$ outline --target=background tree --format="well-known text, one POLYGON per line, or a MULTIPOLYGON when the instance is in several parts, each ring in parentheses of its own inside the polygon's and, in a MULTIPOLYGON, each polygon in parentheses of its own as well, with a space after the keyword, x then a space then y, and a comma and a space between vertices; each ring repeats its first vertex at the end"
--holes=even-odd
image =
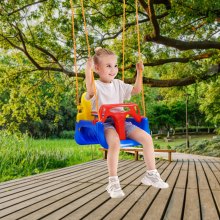
MULTIPOLYGON (((27 122, 31 119, 35 121, 40 120, 49 108, 55 109, 60 107, 61 101, 70 91, 63 88, 65 76, 72 78, 76 75, 73 70, 73 49, 71 31, 71 14, 69 0, 60 1, 54 0, 40 0, 36 1, 26 0, 10 1, 2 0, 0 8, 0 71, 1 81, 0 126, 10 128, 16 127, 20 130, 20 124, 27 122), (60 91, 53 88, 53 83, 64 89, 60 91), (17 120, 11 120, 11 115, 16 115, 17 120), (24 105, 31 105, 24 109, 24 105)), ((220 46, 219 37, 220 1, 204 1, 180 0, 173 2, 166 0, 139 0, 139 22, 142 40, 141 44, 142 58, 146 67, 144 73, 144 84, 153 87, 161 87, 186 86, 203 81, 209 88, 212 93, 216 93, 216 87, 219 87, 219 74, 220 70, 219 53, 220 46)), ((121 37, 122 29, 121 25, 123 9, 122 1, 114 0, 110 2, 104 2, 100 0, 84 0, 89 36, 89 41, 92 49, 98 46, 107 47, 114 50, 121 58, 121 37)), ((137 60, 137 38, 135 32, 135 5, 133 0, 126 0, 126 60, 125 64, 126 76, 125 82, 133 83, 135 76, 135 64, 137 60)), ((79 69, 79 77, 84 78, 83 67, 88 54, 86 46, 80 2, 74 0, 74 6, 76 14, 76 20, 75 25, 77 45, 77 54, 79 69)), ((214 123, 218 124, 219 112, 212 108, 202 107, 209 97, 205 94, 205 90, 201 90, 200 96, 204 100, 199 102, 208 119, 212 116, 218 120, 214 123)), ((216 109, 219 105, 211 100, 210 105, 216 105, 216 109)))

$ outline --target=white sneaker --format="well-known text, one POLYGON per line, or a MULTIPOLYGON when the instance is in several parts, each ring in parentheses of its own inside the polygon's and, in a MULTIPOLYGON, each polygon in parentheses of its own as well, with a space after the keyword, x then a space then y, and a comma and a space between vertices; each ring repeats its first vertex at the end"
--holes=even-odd
POLYGON ((160 174, 156 171, 151 173, 146 172, 146 174, 141 181, 144 185, 151 185, 157 188, 168 188, 169 186, 169 184, 165 182, 161 179, 160 174))
POLYGON ((124 195, 125 197, 125 195, 120 186, 120 185, 119 181, 111 181, 106 188, 107 192, 109 193, 111 198, 122 198, 124 195))

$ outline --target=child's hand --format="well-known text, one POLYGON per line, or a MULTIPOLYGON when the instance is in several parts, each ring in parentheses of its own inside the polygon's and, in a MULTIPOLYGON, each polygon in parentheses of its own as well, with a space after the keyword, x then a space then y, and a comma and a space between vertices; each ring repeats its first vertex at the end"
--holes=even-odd
POLYGON ((91 57, 89 57, 86 63, 86 69, 89 71, 91 71, 93 66, 93 58, 91 57))
POLYGON ((140 62, 136 64, 136 69, 138 73, 143 72, 144 68, 143 62, 141 60, 140 62))

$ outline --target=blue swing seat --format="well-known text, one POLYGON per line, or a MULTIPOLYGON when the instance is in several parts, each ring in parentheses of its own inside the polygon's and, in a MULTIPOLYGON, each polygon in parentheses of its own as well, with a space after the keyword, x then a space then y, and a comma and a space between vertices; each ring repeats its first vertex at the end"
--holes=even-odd
MULTIPOLYGON (((105 138, 104 131, 104 126, 103 122, 98 121, 100 122, 93 123, 93 121, 87 120, 81 120, 78 122, 76 122, 75 135, 75 140, 78 144, 82 145, 99 144, 103 147, 107 149, 108 149, 108 145, 105 138)), ((136 122, 133 118, 126 118, 126 121, 131 122, 135 125, 144 130, 148 133, 150 134, 148 119, 143 117, 140 123, 136 122)), ((128 147, 137 146, 141 144, 131 139, 125 139, 127 140, 122 140, 120 141, 122 149, 124 147, 128 147)))
MULTIPOLYGON (((101 116, 103 120, 102 121, 94 122, 95 117, 91 113, 91 102, 85 99, 86 92, 82 96, 81 101, 81 105, 77 107, 79 111, 77 115, 77 118, 75 126, 75 133, 74 137, 76 142, 80 145, 100 144, 104 148, 108 149, 108 145, 105 138, 104 131, 104 124, 105 118, 102 113, 101 116)), ((126 121, 132 123, 145 131, 150 134, 149 123, 147 118, 142 117, 135 112, 137 109, 139 114, 139 108, 133 107, 134 104, 131 104, 130 105, 132 105, 132 111, 137 120, 133 118, 127 118, 126 116, 126 121)), ((137 146, 141 144, 131 139, 126 139, 124 138, 120 141, 122 149, 124 147, 128 147, 137 146)), ((111 109, 107 109, 103 108, 103 112, 107 112, 111 114, 111 109)), ((128 105, 124 105, 129 106, 129 103, 128 105)))

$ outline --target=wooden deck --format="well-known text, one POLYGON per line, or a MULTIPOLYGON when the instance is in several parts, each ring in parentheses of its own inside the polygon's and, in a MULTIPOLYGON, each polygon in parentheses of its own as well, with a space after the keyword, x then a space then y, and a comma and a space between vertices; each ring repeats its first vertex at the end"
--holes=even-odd
POLYGON ((220 219, 220 160, 212 160, 178 160, 170 163, 167 161, 157 161, 157 167, 162 177, 170 184, 170 188, 162 190, 142 185, 140 181, 145 171, 145 167, 143 161, 120 161, 119 166, 119 173, 121 184, 126 195, 123 199, 110 199, 105 189, 107 182, 107 169, 105 160, 98 160, 34 176, 0 184, 0 220, 21 219, 31 220, 40 219, 46 219, 50 220, 63 219, 77 220, 78 219, 89 219, 93 220, 102 219, 113 219, 111 220, 126 219, 131 220, 146 219, 150 220, 157 219, 163 219, 176 220, 180 219, 193 220, 207 219, 214 220, 220 219))

